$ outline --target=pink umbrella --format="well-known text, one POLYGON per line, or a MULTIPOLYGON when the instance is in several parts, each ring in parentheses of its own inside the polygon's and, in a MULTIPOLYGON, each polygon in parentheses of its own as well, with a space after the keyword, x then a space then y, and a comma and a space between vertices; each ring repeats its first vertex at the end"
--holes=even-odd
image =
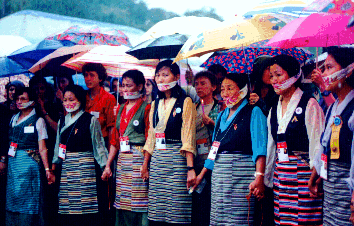
POLYGON ((269 46, 285 48, 302 47, 323 47, 350 44, 354 43, 354 29, 345 27, 352 16, 340 14, 319 13, 315 13, 306 17, 302 17, 294 20, 283 27, 267 44, 269 46))

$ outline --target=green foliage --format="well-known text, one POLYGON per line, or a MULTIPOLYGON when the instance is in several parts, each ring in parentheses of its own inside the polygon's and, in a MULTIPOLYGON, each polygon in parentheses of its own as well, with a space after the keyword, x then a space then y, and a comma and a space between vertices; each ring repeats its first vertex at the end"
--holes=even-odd
MULTIPOLYGON (((111 23, 129 26, 141 29, 145 31, 158 22, 167 19, 179 16, 178 14, 172 12, 168 12, 160 8, 155 8, 149 9, 144 1, 140 0, 0 0, 1 11, 0 12, 0 18, 22 10, 34 10, 68 16, 94 20, 111 23)), ((214 9, 204 9, 193 11, 188 11, 183 15, 205 16, 214 18, 222 21, 221 17, 216 14, 214 9)))

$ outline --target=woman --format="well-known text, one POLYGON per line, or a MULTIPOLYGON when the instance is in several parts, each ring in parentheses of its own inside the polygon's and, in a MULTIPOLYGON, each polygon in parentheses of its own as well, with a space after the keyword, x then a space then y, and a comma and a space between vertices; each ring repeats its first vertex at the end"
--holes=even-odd
POLYGON ((65 76, 67 75, 63 75, 63 76, 58 78, 58 87, 56 93, 56 97, 59 101, 61 104, 63 100, 63 93, 65 88, 69 85, 73 85, 74 83, 71 75, 65 76))
POLYGON ((112 176, 110 167, 119 150, 116 175, 116 196, 114 206, 117 209, 116 214, 116 226, 143 226, 148 225, 147 211, 148 207, 148 182, 143 180, 140 175, 140 169, 144 161, 143 151, 142 149, 145 143, 149 127, 149 120, 150 104, 143 101, 143 97, 145 81, 143 73, 137 70, 129 70, 122 75, 122 87, 124 98, 128 101, 119 107, 116 124, 114 131, 115 135, 112 137, 109 155, 105 172, 102 176, 103 181, 112 176))
POLYGON ((12 116, 20 111, 16 108, 16 102, 14 98, 15 93, 16 91, 16 89, 23 88, 25 87, 23 83, 20 81, 16 80, 16 81, 9 82, 5 87, 7 96, 7 100, 4 103, 5 106, 10 110, 11 114, 12 116))
POLYGON ((65 88, 63 102, 65 109, 68 113, 66 116, 61 118, 58 124, 58 128, 53 161, 52 170, 56 171, 58 163, 62 165, 61 179, 59 193, 59 219, 61 225, 99 225, 98 218, 98 206, 96 184, 95 159, 101 168, 105 168, 108 155, 108 153, 105 147, 99 123, 97 119, 88 113, 84 111, 86 103, 86 95, 82 87, 75 85, 70 85, 65 88))
POLYGON ((39 117, 34 109, 35 101, 35 97, 29 88, 18 88, 14 97, 17 107, 21 111, 13 117, 10 123, 9 137, 10 145, 8 153, 8 167, 7 178, 6 201, 6 226, 33 225, 43 225, 42 203, 43 199, 43 194, 41 177, 41 173, 44 167, 49 184, 53 182, 53 175, 50 173, 46 146, 45 141, 48 138, 44 119, 39 117))
POLYGON ((151 79, 147 79, 145 84, 146 96, 146 102, 149 103, 150 103, 156 99, 157 93, 158 91, 157 86, 154 80, 151 79))
MULTIPOLYGON (((214 129, 216 119, 219 112, 219 108, 218 101, 213 98, 213 94, 216 89, 217 83, 215 75, 208 71, 203 71, 196 74, 195 79, 195 88, 200 100, 196 104, 197 113, 196 126, 197 155, 194 161, 195 169, 196 173, 199 174, 203 168, 205 160, 206 160, 212 143, 212 136, 214 129)), ((192 195, 193 200, 192 207, 192 225, 204 226, 202 225, 210 226, 211 191, 211 173, 205 176, 204 185, 205 186, 195 190, 192 195)))
POLYGON ((272 58, 270 65, 270 79, 276 93, 280 95, 279 99, 270 111, 268 118, 268 143, 267 162, 265 180, 265 184, 269 187, 273 187, 274 191, 274 212, 276 225, 288 224, 295 225, 308 225, 310 221, 312 225, 322 225, 322 199, 318 198, 311 198, 307 185, 310 176, 315 154, 320 150, 320 137, 323 130, 324 120, 323 112, 317 101, 310 95, 305 95, 299 87, 301 74, 300 65, 296 59, 287 55, 279 55, 272 58))
POLYGON ((235 74, 231 73, 226 75, 221 85, 221 96, 225 102, 227 108, 218 115, 213 136, 213 144, 202 171, 198 176, 196 182, 197 186, 205 175, 208 170, 212 170, 211 211, 210 225, 253 225, 254 198, 248 197, 249 192, 259 199, 264 196, 264 185, 263 180, 265 163, 266 147, 266 119, 259 107, 249 104, 247 100, 249 96, 248 87, 248 78, 246 74, 235 74))
POLYGON ((144 163, 141 169, 141 173, 144 180, 149 179, 149 198, 148 215, 151 225, 191 224, 191 212, 192 198, 187 189, 194 185, 195 177, 194 163, 195 149, 195 126, 196 110, 191 98, 187 97, 185 93, 177 83, 180 72, 178 65, 172 64, 172 60, 166 60, 159 63, 156 68, 155 78, 159 91, 158 97, 152 104, 149 119, 150 123, 147 141, 143 149, 145 158, 144 163), (151 158, 150 172, 147 170, 151 158))
POLYGON ((351 71, 353 65, 354 53, 353 49, 347 48, 330 47, 328 50, 328 56, 324 64, 325 68, 324 72, 315 72, 322 76, 325 82, 325 89, 337 95, 338 99, 329 108, 326 115, 326 122, 325 130, 322 136, 320 153, 319 151, 314 162, 314 168, 309 183, 309 188, 314 196, 321 196, 322 190, 319 185, 323 179, 324 202, 323 205, 323 225, 350 225, 354 224, 354 211, 353 207, 354 199, 354 195, 353 191, 354 185, 354 175, 352 159, 353 159, 353 147, 352 143, 353 139, 354 121, 353 110, 354 112, 354 78, 351 71), (341 70, 348 67, 350 64, 351 70, 341 70))

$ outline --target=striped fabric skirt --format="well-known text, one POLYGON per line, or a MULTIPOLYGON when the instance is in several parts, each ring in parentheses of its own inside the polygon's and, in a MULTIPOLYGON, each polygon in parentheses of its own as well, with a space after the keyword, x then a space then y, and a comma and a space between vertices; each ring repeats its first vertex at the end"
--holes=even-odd
POLYGON ((66 152, 66 159, 63 161, 59 194, 59 214, 85 214, 98 213, 97 189, 96 188, 96 175, 95 168, 94 157, 92 152, 66 152))
POLYGON ((254 196, 252 196, 249 203, 246 197, 249 193, 249 185, 254 179, 255 165, 250 155, 236 154, 219 154, 216 158, 212 174, 211 197, 211 210, 210 225, 246 225, 244 226, 253 225, 254 205, 254 196), (248 215, 249 217, 249 225, 248 222, 248 215))
POLYGON ((114 208, 136 212, 147 212, 148 204, 148 182, 144 182, 140 175, 140 169, 144 161, 144 157, 141 151, 142 147, 140 146, 131 146, 130 152, 120 152, 117 163, 116 180, 116 196, 114 204, 114 208))
POLYGON ((277 159, 274 172, 274 205, 275 225, 322 225, 322 198, 311 198, 308 186, 308 181, 311 175, 312 171, 306 164, 295 156, 289 155, 289 162, 285 162, 279 163, 277 159))
POLYGON ((148 216, 149 220, 171 223, 177 223, 181 224, 186 223, 191 223, 191 218, 192 196, 188 194, 188 191, 186 186, 187 180, 187 167, 186 158, 181 155, 180 152, 181 144, 177 144, 173 145, 167 144, 167 149, 161 150, 154 150, 151 160, 150 167, 149 190, 149 197, 148 216))
POLYGON ((339 225, 343 226, 348 225, 352 225, 349 220, 351 214, 350 207, 351 196, 349 188, 347 183, 344 179, 349 178, 350 165, 343 163, 338 163, 329 161, 328 168, 328 180, 323 180, 324 196, 324 203, 323 210, 324 216, 323 220, 325 225, 331 225, 335 226, 339 225))

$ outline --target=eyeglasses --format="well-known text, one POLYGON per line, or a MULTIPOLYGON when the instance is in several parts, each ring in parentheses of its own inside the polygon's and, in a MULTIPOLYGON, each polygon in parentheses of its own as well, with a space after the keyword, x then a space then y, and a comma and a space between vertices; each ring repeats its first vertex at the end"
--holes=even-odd
POLYGON ((14 89, 16 88, 12 87, 8 90, 12 92, 16 90, 14 89))
POLYGON ((30 100, 28 98, 20 97, 21 98, 17 98, 17 100, 21 100, 22 102, 30 100))

